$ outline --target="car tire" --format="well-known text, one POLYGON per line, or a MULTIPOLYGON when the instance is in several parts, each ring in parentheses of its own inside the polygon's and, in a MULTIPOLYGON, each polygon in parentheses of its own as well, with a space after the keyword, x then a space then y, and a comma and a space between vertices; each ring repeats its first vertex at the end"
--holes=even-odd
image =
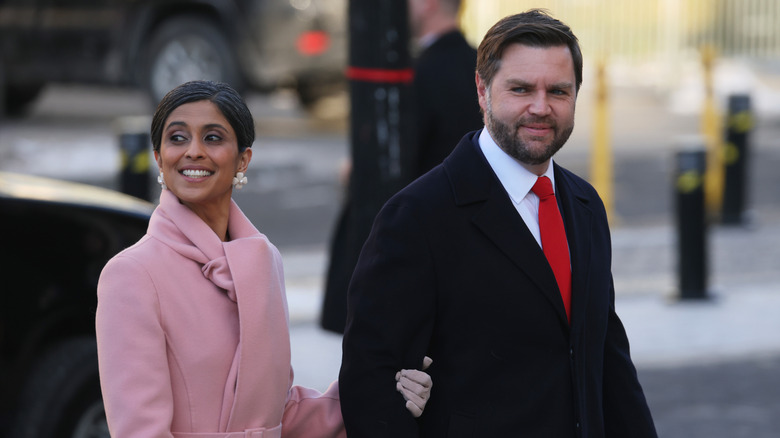
POLYGON ((204 79, 225 82, 241 93, 244 89, 244 83, 234 50, 225 34, 209 19, 192 16, 185 16, 167 20, 158 27, 151 38, 141 78, 155 106, 168 91, 187 81, 204 79))
POLYGON ((20 398, 12 436, 16 438, 109 438, 99 381, 96 341, 90 337, 81 337, 62 342, 50 348, 38 359, 24 387, 20 398))

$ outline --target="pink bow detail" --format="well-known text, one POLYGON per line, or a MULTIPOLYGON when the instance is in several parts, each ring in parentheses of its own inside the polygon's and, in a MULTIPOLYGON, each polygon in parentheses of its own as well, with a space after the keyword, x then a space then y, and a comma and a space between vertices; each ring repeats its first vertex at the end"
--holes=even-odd
POLYGON ((228 298, 237 303, 237 298, 232 276, 225 256, 221 256, 205 264, 202 268, 203 275, 216 285, 226 291, 228 298))

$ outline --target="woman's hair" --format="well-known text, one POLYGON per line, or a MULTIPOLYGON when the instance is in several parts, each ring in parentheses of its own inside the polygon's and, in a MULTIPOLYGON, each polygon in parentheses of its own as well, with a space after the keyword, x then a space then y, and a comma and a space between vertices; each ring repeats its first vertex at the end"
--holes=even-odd
POLYGON ((580 47, 576 37, 567 25, 549 15, 547 11, 540 9, 533 9, 528 11, 503 18, 488 31, 478 48, 477 65, 477 72, 482 80, 489 86, 500 67, 503 53, 507 46, 516 43, 527 46, 544 48, 560 46, 567 46, 570 50, 573 62, 576 82, 576 90, 579 91, 582 80, 583 59, 580 47))
POLYGON ((163 131, 166 120, 175 109, 184 104, 200 101, 207 100, 215 104, 230 124, 236 135, 239 152, 242 152, 253 144, 255 136, 254 122, 250 111, 241 96, 231 87, 224 83, 200 80, 187 82, 173 89, 164 96, 159 103, 152 118, 151 129, 151 138, 154 151, 160 152, 163 131))

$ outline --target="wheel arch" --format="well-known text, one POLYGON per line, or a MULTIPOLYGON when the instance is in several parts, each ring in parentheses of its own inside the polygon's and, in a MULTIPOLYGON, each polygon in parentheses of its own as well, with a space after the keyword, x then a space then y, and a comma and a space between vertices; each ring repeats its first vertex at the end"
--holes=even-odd
POLYGON ((146 52, 155 33, 162 25, 170 20, 181 17, 194 17, 208 20, 225 33, 229 40, 235 41, 242 31, 242 26, 233 25, 242 21, 242 13, 234 2, 226 2, 210 0, 185 1, 180 0, 146 1, 130 14, 134 18, 128 30, 130 36, 126 53, 127 70, 132 76, 132 82, 136 85, 143 85, 142 76, 145 60, 146 52))

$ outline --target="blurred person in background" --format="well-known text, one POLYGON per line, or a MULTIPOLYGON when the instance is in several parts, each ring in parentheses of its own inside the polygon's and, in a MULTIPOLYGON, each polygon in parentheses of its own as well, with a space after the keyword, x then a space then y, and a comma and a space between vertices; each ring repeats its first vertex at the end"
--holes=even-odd
MULTIPOLYGON (((413 95, 413 114, 406 115, 413 118, 413 150, 416 155, 411 173, 413 178, 417 178, 443 161, 464 134, 483 126, 474 80, 476 64, 476 50, 469 45, 459 28, 458 16, 461 0, 408 0, 409 24, 419 52, 414 64, 413 95)), ((357 258, 359 249, 363 243, 349 241, 359 239, 350 225, 351 201, 347 194, 331 244, 330 263, 327 274, 321 320, 321 325, 324 329, 343 334, 347 311, 347 291, 357 258)), ((342 185, 347 188, 352 162, 345 164, 340 174, 342 185)))
POLYGON ((414 78, 413 82, 415 105, 415 149, 418 155, 415 177, 422 175, 444 160, 465 133, 481 128, 483 124, 476 92, 474 77, 477 53, 468 43, 459 28, 458 16, 461 0, 408 0, 411 31, 416 40, 419 53, 414 65, 414 78))
POLYGON ((486 128, 466 134, 444 162, 396 194, 382 208, 360 256, 350 285, 348 313, 339 383, 345 424, 350 437, 602 437, 657 438, 655 427, 631 357, 626 332, 615 310, 615 295, 611 271, 611 243, 605 208, 593 186, 552 160, 573 131, 576 98, 582 82, 582 54, 576 37, 569 27, 539 9, 503 18, 488 31, 478 49, 476 86, 486 128), (429 371, 437 386, 418 422, 409 418, 393 403, 397 395, 383 385, 403 365, 418 363, 426 355, 435 360, 429 371))
MULTIPOLYGON (((152 215, 146 236, 108 262, 99 278, 96 323, 100 378, 109 430, 114 438, 178 436, 241 437, 258 434, 264 437, 345 437, 336 381, 324 394, 293 385, 288 316, 282 262, 278 250, 249 221, 232 199, 232 191, 247 183, 245 175, 251 159, 255 134, 253 117, 238 93, 226 84, 194 80, 172 90, 161 100, 152 119, 151 136, 162 189, 159 205, 152 215)), ((386 382, 404 395, 397 402, 419 416, 431 385, 427 374, 414 370, 401 370, 395 382, 386 382)))

